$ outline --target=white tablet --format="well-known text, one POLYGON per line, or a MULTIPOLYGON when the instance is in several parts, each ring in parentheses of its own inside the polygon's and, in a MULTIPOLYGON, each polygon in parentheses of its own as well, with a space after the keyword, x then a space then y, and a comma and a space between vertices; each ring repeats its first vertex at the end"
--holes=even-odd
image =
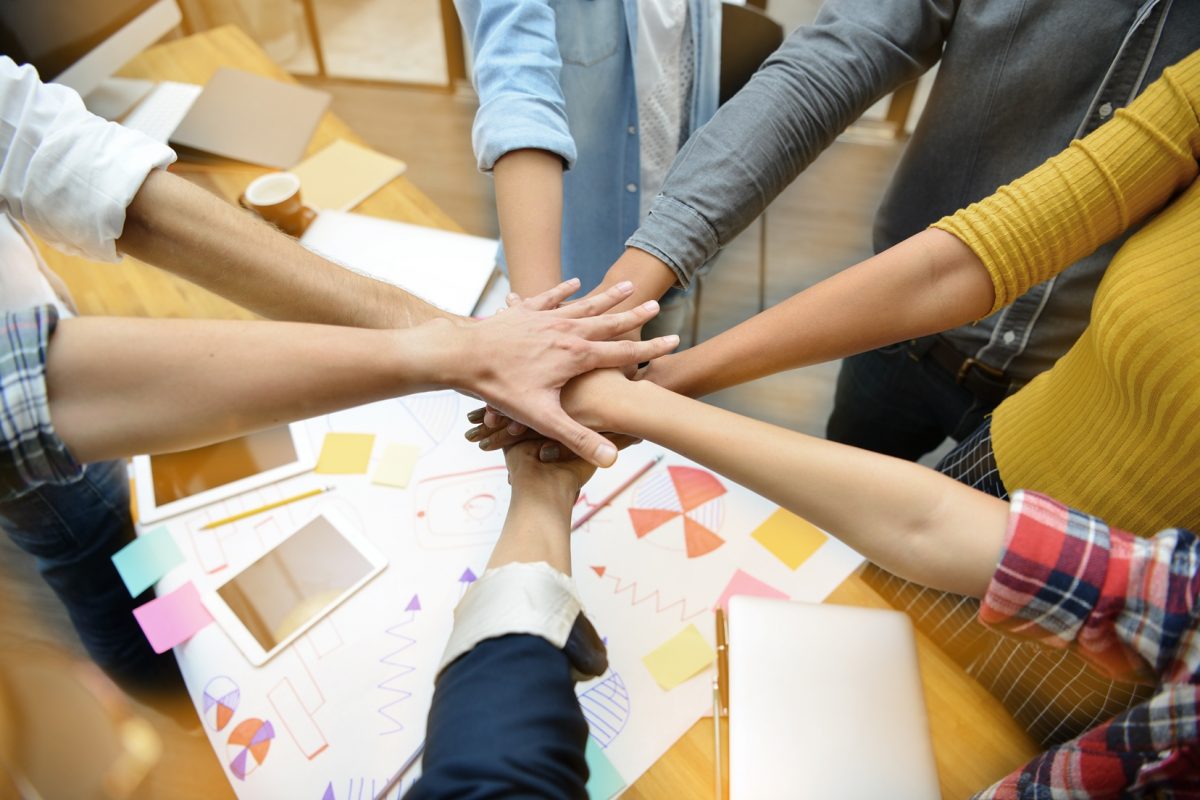
POLYGON ((135 457, 133 461, 139 522, 154 522, 208 505, 310 470, 316 465, 313 450, 299 423, 295 423, 266 430, 199 448, 169 454, 135 457))
POLYGON ((216 621, 253 664, 261 666, 384 569, 387 560, 370 542, 353 530, 342 516, 332 509, 323 509, 274 547, 203 598, 216 621))

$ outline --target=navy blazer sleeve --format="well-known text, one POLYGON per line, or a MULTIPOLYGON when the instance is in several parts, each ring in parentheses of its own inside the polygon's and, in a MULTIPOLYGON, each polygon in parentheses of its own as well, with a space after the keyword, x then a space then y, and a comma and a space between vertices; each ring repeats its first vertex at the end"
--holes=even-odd
POLYGON ((411 800, 434 798, 490 798, 505 797, 586 798, 587 768, 584 753, 589 730, 577 700, 566 654, 544 639, 531 635, 516 634, 483 641, 444 670, 437 682, 428 719, 422 776, 405 797, 411 800))

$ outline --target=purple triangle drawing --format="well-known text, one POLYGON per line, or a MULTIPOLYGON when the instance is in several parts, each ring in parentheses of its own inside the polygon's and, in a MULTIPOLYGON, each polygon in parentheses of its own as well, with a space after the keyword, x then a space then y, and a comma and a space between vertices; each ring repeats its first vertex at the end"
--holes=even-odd
POLYGON ((332 784, 330 781, 323 795, 321 800, 336 800, 336 796, 333 791, 332 784))
POLYGON ((471 583, 478 579, 477 577, 469 567, 468 567, 459 578, 459 581, 465 583, 471 583))
POLYGON ((405 608, 405 611, 412 611, 421 610, 421 606, 418 595, 414 594, 414 595, 405 608))

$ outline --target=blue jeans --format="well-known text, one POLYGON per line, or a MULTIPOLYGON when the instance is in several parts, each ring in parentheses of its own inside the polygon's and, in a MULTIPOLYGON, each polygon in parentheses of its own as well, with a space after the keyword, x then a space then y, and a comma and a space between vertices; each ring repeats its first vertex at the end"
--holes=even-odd
POLYGON ((994 407, 982 402, 956 382, 952 376, 929 358, 914 359, 906 342, 848 357, 842 363, 837 382, 834 408, 827 424, 827 439, 909 460, 915 460, 938 447, 947 436, 959 441, 974 432, 994 407))
MULTIPOLYGON (((172 657, 157 655, 152 651, 131 612, 140 602, 130 596, 111 561, 111 556, 134 537, 129 501, 129 490, 124 463, 114 461, 89 464, 80 480, 64 485, 45 485, 0 505, 0 525, 18 547, 35 557, 39 572, 63 603, 82 642, 93 660, 115 681, 126 689, 156 688, 180 680, 172 657)), ((148 591, 141 603, 151 598, 148 591)))

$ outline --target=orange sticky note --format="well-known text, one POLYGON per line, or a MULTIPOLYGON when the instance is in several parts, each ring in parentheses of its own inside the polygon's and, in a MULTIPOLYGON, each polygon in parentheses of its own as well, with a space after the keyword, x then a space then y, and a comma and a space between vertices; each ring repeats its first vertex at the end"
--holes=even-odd
POLYGON ((714 662, 715 652, 692 623, 684 629, 650 653, 643 657, 643 662, 663 689, 670 690, 694 676, 714 662))
POLYGON ((374 434, 342 433, 326 433, 318 461, 314 472, 325 474, 366 474, 375 438, 374 434))
POLYGON ((828 539, 827 535, 810 523, 785 509, 779 508, 750 535, 792 570, 796 569, 814 553, 828 539))

